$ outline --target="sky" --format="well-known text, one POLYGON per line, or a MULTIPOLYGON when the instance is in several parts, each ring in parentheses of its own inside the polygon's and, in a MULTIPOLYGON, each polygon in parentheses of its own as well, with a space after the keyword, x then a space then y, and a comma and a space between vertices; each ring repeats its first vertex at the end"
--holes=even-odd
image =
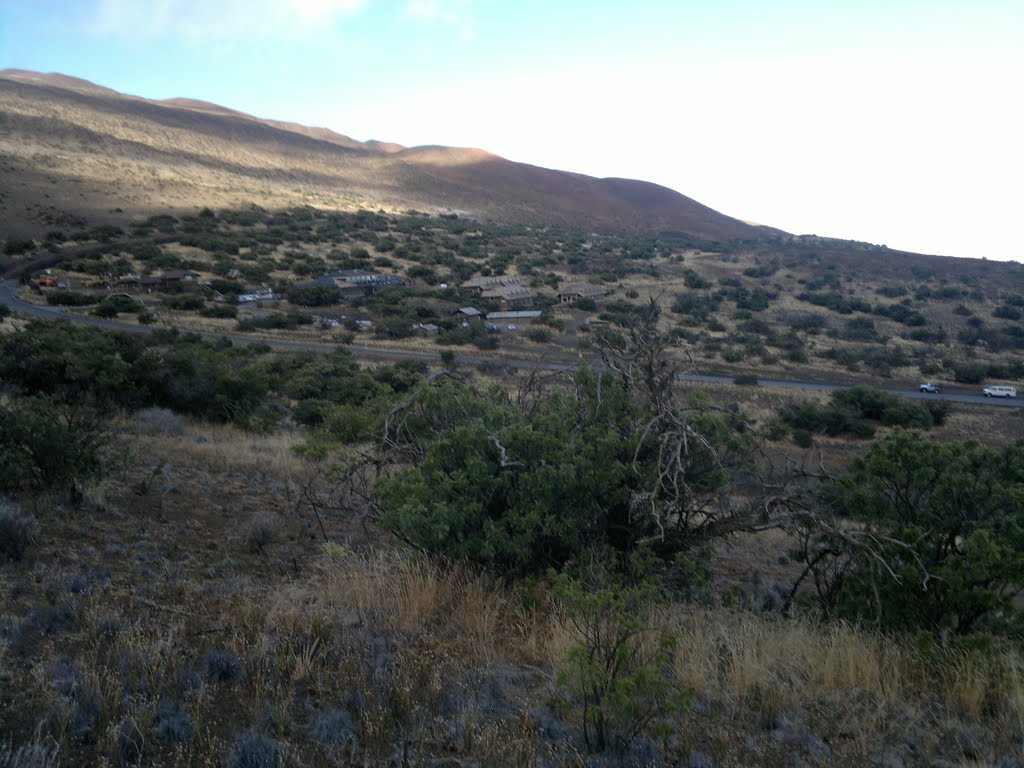
POLYGON ((0 0, 0 66, 63 73, 147 98, 193 97, 264 117, 330 128, 359 140, 478 147, 515 161, 593 175, 637 178, 662 184, 730 216, 790 231, 859 240, 922 253, 1024 261, 1024 0, 355 0, 0 0))

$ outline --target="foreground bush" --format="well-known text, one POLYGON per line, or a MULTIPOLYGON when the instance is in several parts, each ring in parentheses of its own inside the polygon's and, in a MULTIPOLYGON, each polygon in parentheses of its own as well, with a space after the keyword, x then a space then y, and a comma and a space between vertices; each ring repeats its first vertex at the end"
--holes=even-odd
POLYGON ((37 396, 0 402, 0 482, 0 490, 13 494, 38 493, 70 493, 74 498, 79 482, 98 477, 101 472, 100 449, 106 438, 95 413, 87 408, 68 408, 47 398, 37 396))
POLYGON ((25 555, 28 549, 33 542, 39 525, 34 518, 22 514, 16 505, 0 498, 0 563, 7 561, 20 561, 25 555))
POLYGON ((1020 633, 1024 628, 1024 615, 1015 597, 1024 587, 1024 439, 995 450, 973 442, 937 444, 917 432, 898 429, 854 462, 851 472, 824 490, 823 502, 835 517, 832 523, 808 518, 802 554, 817 591, 819 603, 829 615, 871 623, 884 629, 917 629, 939 633, 1020 633))
POLYGON ((410 468, 380 481, 381 524, 415 546, 453 559, 474 562, 508 575, 534 573, 565 565, 596 545, 629 554, 641 540, 651 539, 660 555, 669 560, 698 539, 697 530, 714 531, 727 506, 708 514, 708 500, 731 478, 724 468, 728 462, 740 462, 750 438, 732 414, 713 411, 701 400, 656 416, 652 403, 638 399, 620 377, 583 368, 573 373, 573 387, 554 387, 528 399, 502 389, 447 382, 423 388, 405 410, 392 415, 388 447, 400 444, 410 468), (684 439, 687 429, 695 435, 686 446, 670 447, 673 440, 684 439), (672 457, 669 467, 662 463, 667 454, 672 457))

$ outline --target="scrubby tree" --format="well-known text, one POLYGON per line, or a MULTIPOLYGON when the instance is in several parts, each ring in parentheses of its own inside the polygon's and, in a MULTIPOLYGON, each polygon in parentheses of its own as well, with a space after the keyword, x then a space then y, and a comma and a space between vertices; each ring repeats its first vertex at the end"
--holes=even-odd
POLYGON ((674 392, 675 368, 666 350, 668 339, 653 332, 656 318, 646 317, 610 330, 596 341, 605 354, 603 371, 580 367, 562 382, 542 387, 481 387, 446 375, 427 383, 390 414, 381 440, 381 465, 408 467, 380 480, 376 499, 380 523, 414 546, 455 559, 472 561, 506 574, 534 573, 572 563, 593 546, 609 547, 625 559, 643 545, 666 562, 704 542, 737 530, 750 530, 772 522, 756 491, 761 491, 751 453, 755 438, 739 412, 714 408, 701 396, 680 397, 674 392))
POLYGON ((848 473, 826 487, 818 508, 803 519, 801 552, 806 565, 804 576, 812 579, 820 607, 829 615, 857 619, 888 629, 918 628, 966 635, 979 630, 1022 629, 1020 607, 1015 601, 1024 584, 1024 439, 995 450, 973 442, 941 444, 930 441, 918 432, 898 429, 857 459, 848 473))
POLYGON ((0 490, 11 494, 68 493, 74 499, 80 499, 79 483, 99 476, 102 468, 100 454, 104 433, 94 411, 88 408, 57 403, 47 398, 38 396, 20 399, 10 399, 0 403, 0 459, 0 490))

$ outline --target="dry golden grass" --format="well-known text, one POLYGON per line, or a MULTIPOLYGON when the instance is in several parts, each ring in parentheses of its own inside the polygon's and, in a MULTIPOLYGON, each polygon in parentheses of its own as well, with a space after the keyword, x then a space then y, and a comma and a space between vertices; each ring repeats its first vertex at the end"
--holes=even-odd
MULTIPOLYGON (((295 450, 303 441, 303 435, 296 431, 278 431, 268 435, 255 434, 229 424, 218 424, 186 421, 182 434, 133 434, 127 444, 137 455, 145 455, 153 462, 183 463, 205 468, 214 472, 236 472, 245 474, 257 472, 284 478, 300 476, 309 469, 295 450)), ((131 417, 123 417, 113 425, 115 430, 131 430, 131 417)))
MULTIPOLYGON (((4 587, 0 608, 14 614, 24 613, 24 601, 41 600, 78 567, 56 558, 71 529, 79 530, 82 570, 92 567, 89 543, 162 554, 136 567, 131 557, 112 563, 118 575, 106 588, 78 599, 78 625, 59 634, 59 652, 73 659, 76 684, 96 693, 106 726, 93 748, 76 752, 71 726, 74 710, 55 694, 57 645, 46 646, 36 661, 26 664, 7 654, 8 680, 16 685, 26 734, 40 711, 61 711, 55 736, 73 765, 92 764, 97 756, 115 760, 123 748, 117 728, 130 719, 146 734, 153 728, 158 696, 125 691, 164 691, 190 669, 208 677, 208 653, 220 654, 232 682, 207 681, 193 693, 182 694, 197 736, 181 753, 184 764, 200 764, 228 751, 240 732, 273 711, 279 738, 300 765, 320 754, 307 740, 307 725, 318 710, 335 706, 340 692, 357 692, 363 699, 360 760, 381 761, 401 733, 416 732, 423 751, 479 758, 492 765, 529 765, 548 748, 522 715, 498 722, 471 706, 461 714, 466 739, 456 747, 428 733, 452 716, 445 703, 453 695, 477 697, 490 685, 508 686, 521 711, 547 705, 555 675, 578 638, 549 593, 541 586, 527 609, 515 591, 468 569, 404 555, 392 547, 357 550, 338 544, 288 544, 256 554, 208 525, 158 526, 130 517, 124 521, 64 515, 44 518, 43 567, 24 572, 0 571, 4 587), (193 572, 184 579, 171 553, 183 545, 191 552, 193 572), (149 571, 142 591, 137 568, 149 571), (292 572, 290 559, 298 558, 300 573, 292 572)), ((922 747, 939 750, 944 724, 961 722, 982 727, 996 743, 1024 725, 1024 665, 1017 651, 974 658, 940 651, 929 656, 904 643, 845 625, 829 626, 720 609, 667 606, 651 617, 648 625, 679 637, 674 669, 680 686, 692 688, 704 705, 703 715, 683 715, 676 727, 719 756, 721 765, 748 765, 752 754, 735 756, 728 734, 789 710, 833 743, 838 755, 852 765, 890 737, 893 717, 911 717, 932 734, 922 747), (845 746, 837 733, 853 730, 859 737, 845 746)), ((167 755, 158 739, 147 755, 167 755)))
POLYGON ((437 633, 455 643, 466 659, 476 662, 521 655, 536 645, 535 626, 527 613, 517 605, 512 595, 489 578, 461 567, 442 568, 426 559, 402 557, 392 550, 361 555, 338 545, 328 545, 312 583, 294 584, 280 594, 270 615, 272 620, 295 621, 294 607, 323 616, 351 612, 364 622, 388 631, 426 635, 437 633))
POLYGON ((923 652, 897 640, 843 624, 821 625, 800 620, 784 621, 719 610, 689 613, 666 619, 666 626, 674 628, 682 639, 675 669, 681 681, 715 703, 767 712, 813 710, 821 703, 847 712, 870 745, 888 726, 886 718, 900 710, 919 716, 941 712, 944 716, 986 720, 1007 734, 1019 730, 1024 723, 1024 670, 1019 652, 1010 650, 984 657, 940 650, 923 652))

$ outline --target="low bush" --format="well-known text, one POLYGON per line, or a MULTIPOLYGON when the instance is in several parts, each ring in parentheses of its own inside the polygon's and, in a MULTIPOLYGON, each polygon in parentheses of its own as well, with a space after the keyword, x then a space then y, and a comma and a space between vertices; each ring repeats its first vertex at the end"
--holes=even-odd
POLYGON ((283 751, 279 742, 266 736, 256 733, 247 733, 238 739, 231 753, 229 763, 230 768, 279 768, 284 765, 283 751))
POLYGON ((33 240, 16 238, 10 238, 5 241, 4 250, 4 255, 20 255, 29 252, 35 248, 35 244, 33 240))
POLYGON ((93 310, 93 314, 102 317, 115 317, 121 313, 130 313, 140 311, 140 303, 135 299, 130 296, 122 294, 116 294, 104 298, 93 310))
POLYGON ((259 317, 248 317, 239 319, 236 326, 239 331, 266 330, 288 330, 313 323, 313 317, 307 314, 296 312, 274 313, 259 317))
POLYGON ((545 328, 539 327, 530 327, 525 332, 526 337, 530 340, 537 343, 548 343, 551 339, 551 332, 545 328))
POLYGON ((335 286, 318 286, 300 287, 296 286, 289 289, 286 294, 288 301, 293 304, 310 307, 328 306, 338 303, 341 299, 341 290, 335 286))
POLYGON ((259 552, 276 541, 280 532, 279 521, 268 512, 257 514, 243 525, 239 532, 241 538, 246 545, 254 551, 259 552))
POLYGON ((221 319, 233 319, 237 317, 237 308, 227 304, 214 304, 201 307, 199 313, 202 317, 221 319))
POLYGON ((14 503, 0 499, 0 562, 7 561, 19 561, 23 559, 28 549, 34 541, 38 526, 36 521, 32 516, 23 515, 14 503))
POLYGON ((67 290, 48 292, 46 298, 48 304, 55 306, 87 306, 95 304, 100 301, 100 297, 93 295, 67 290))
POLYGON ((871 438, 875 432, 875 424, 926 429, 944 422, 950 410, 949 404, 931 401, 920 403, 864 385, 834 392, 829 403, 823 405, 813 402, 787 406, 780 413, 781 419, 794 430, 794 438, 798 430, 810 433, 822 433, 833 436, 842 435, 864 438, 871 438))
POLYGON ((190 311, 200 309, 205 306, 205 300, 202 295, 194 293, 181 293, 172 295, 165 296, 162 300, 163 305, 169 309, 190 311))
POLYGON ((0 404, 0 475, 0 490, 15 494, 22 493, 70 492, 74 497, 76 485, 81 481, 100 476, 102 469, 99 451, 106 437, 94 412, 82 406, 66 410, 44 397, 29 397, 0 404))
POLYGON ((133 415, 133 421, 137 429, 144 434, 179 435, 183 433, 185 428, 185 418, 169 409, 157 406, 152 406, 136 411, 133 415))

